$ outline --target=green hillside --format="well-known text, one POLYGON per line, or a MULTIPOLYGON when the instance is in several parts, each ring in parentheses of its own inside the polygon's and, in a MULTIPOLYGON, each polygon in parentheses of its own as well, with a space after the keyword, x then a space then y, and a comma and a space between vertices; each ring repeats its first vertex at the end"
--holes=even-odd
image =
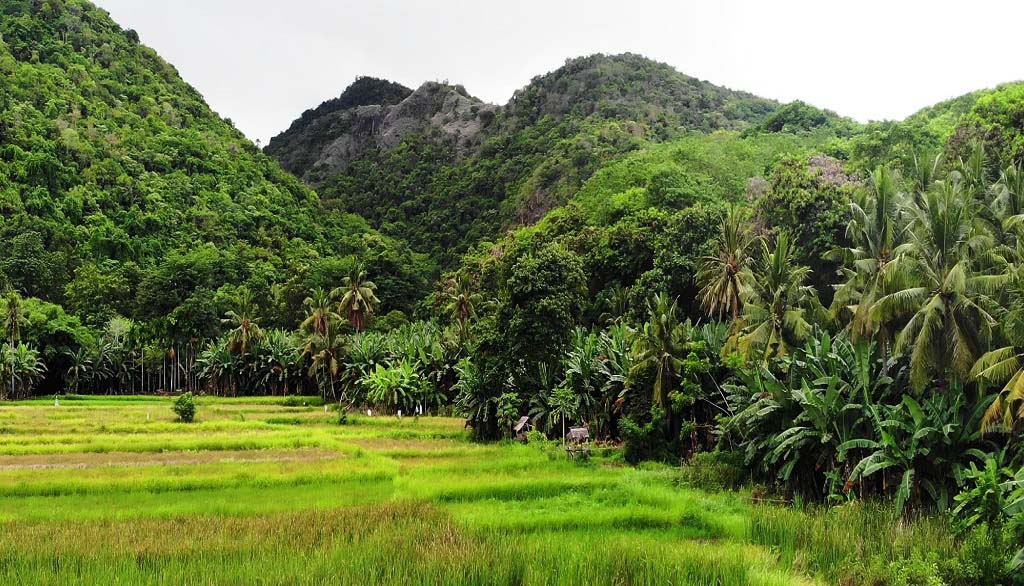
MULTIPOLYGON (((0 3, 0 246, 0 282, 42 302, 60 304, 88 326, 103 327, 112 316, 134 318, 150 327, 153 335, 173 339, 207 338, 219 332, 219 318, 236 285, 246 285, 260 300, 266 325, 294 326, 299 318, 299 305, 311 287, 335 284, 359 258, 397 284, 384 296, 390 308, 409 310, 424 293, 432 270, 428 262, 399 243, 378 234, 359 216, 325 210, 316 194, 262 153, 226 120, 211 111, 201 96, 152 50, 139 44, 136 33, 120 28, 103 10, 83 1, 47 2, 4 0, 0 3)), ((50 369, 57 378, 64 368, 50 369)))
MULTIPOLYGON (((411 125, 410 120, 472 121, 465 132, 455 136, 434 125, 421 126, 396 145, 365 149, 336 169, 313 171, 320 192, 333 208, 362 215, 384 233, 403 239, 449 266, 476 242, 499 234, 506 227, 534 223, 548 211, 567 202, 579 188, 603 164, 644 146, 693 132, 747 128, 778 107, 778 103, 723 88, 684 75, 669 66, 632 54, 614 56, 598 55, 571 60, 554 72, 535 78, 503 107, 476 104, 460 111, 445 111, 438 101, 404 109, 401 104, 379 113, 378 132, 388 133, 387 127, 411 125)), ((367 124, 354 124, 352 116, 332 109, 313 121, 303 133, 291 129, 273 140, 267 152, 287 165, 290 160, 308 160, 331 152, 331 146, 366 139, 367 124)))
POLYGON ((780 103, 712 85, 635 54, 583 56, 533 80, 505 105, 486 104, 460 85, 429 81, 415 89, 362 77, 340 96, 306 112, 261 152, 130 31, 84 0, 0 0, 0 439, 0 528, 1 575, 22 583, 67 579, 103 583, 186 582, 224 570, 239 583, 561 583, 840 584, 844 586, 1022 586, 1024 561, 1024 83, 1008 84, 939 103, 904 120, 861 124, 804 102, 780 103), (613 540, 605 552, 584 539, 597 533, 613 540), (380 523, 350 523, 365 512, 380 523))

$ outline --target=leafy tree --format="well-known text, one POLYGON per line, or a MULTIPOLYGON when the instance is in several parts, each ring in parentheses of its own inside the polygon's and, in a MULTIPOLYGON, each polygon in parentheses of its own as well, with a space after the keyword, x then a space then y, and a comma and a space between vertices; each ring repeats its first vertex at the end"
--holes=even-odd
POLYGON ((536 363, 550 360, 551 356, 558 356, 564 348, 576 323, 585 287, 585 279, 581 264, 577 257, 559 246, 546 246, 536 253, 524 255, 512 266, 506 283, 505 298, 501 300, 498 312, 499 326, 505 337, 508 356, 536 363))
POLYGON ((774 230, 787 232, 790 236, 791 255, 797 263, 810 268, 809 280, 821 293, 826 302, 831 301, 828 297, 838 263, 830 258, 829 253, 843 245, 843 229, 849 220, 850 192, 858 188, 858 183, 845 173, 840 161, 827 156, 817 155, 804 159, 788 157, 775 167, 770 177, 768 191, 756 202, 758 219, 774 230))
POLYGON ((6 296, 2 316, 2 323, 4 336, 9 344, 13 346, 21 340, 22 328, 28 325, 28 316, 21 297, 16 292, 10 291, 6 296))
POLYGON ((178 416, 179 421, 186 423, 191 423, 194 419, 196 411, 196 406, 194 398, 191 392, 187 392, 178 396, 175 400, 172 407, 173 412, 178 416))

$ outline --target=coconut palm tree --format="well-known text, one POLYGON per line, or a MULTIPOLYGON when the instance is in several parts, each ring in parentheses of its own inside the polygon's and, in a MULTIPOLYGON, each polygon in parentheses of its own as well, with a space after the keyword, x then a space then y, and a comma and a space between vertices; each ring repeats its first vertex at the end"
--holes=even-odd
POLYGON ((731 343, 748 359, 758 356, 763 360, 787 355, 791 348, 800 343, 812 330, 807 314, 809 310, 818 310, 819 306, 814 288, 806 284, 811 272, 809 268, 795 264, 793 247, 787 232, 778 234, 774 248, 770 247, 767 241, 762 240, 760 258, 754 269, 738 333, 731 343))
POLYGON ((697 278, 702 287, 699 295, 701 304, 709 314, 720 318, 728 314, 734 322, 738 319, 743 306, 743 299, 749 286, 748 277, 749 251, 757 239, 745 228, 746 218, 737 208, 732 208, 720 224, 720 232, 714 243, 715 253, 704 257, 697 278))
POLYGON ((1009 274, 976 274, 971 262, 991 249, 991 237, 978 220, 977 209, 980 204, 966 192, 958 176, 952 175, 920 196, 920 203, 910 206, 913 220, 907 243, 900 247, 890 269, 895 285, 888 294, 878 299, 872 310, 874 319, 884 322, 906 318, 910 319, 897 337, 895 350, 899 353, 909 353, 911 385, 918 390, 923 389, 936 374, 945 381, 947 374, 963 378, 967 376, 978 359, 995 322, 987 308, 992 304, 985 294, 1009 283, 1009 274))
POLYGON ((21 329, 28 324, 27 312, 24 306, 23 300, 16 292, 12 291, 7 294, 3 311, 0 315, 2 318, 1 324, 3 329, 3 335, 12 346, 16 345, 21 339, 21 329))
POLYGON ((76 350, 67 352, 67 357, 71 363, 66 372, 66 381, 69 391, 75 394, 78 394, 81 381, 92 373, 92 356, 88 349, 83 347, 76 350))
POLYGON ((970 145, 970 149, 967 158, 961 158, 954 162, 954 174, 959 175, 959 179, 966 194, 973 199, 982 201, 989 189, 989 160, 986 154, 983 142, 977 141, 970 145))
POLYGON ((257 308, 251 292, 244 288, 239 290, 231 309, 227 311, 226 316, 221 322, 229 328, 228 339, 228 350, 244 356, 263 339, 264 334, 258 323, 256 316, 257 308))
POLYGON ((994 215, 999 221, 1003 229, 1010 235, 1019 237, 1024 226, 1024 171, 1015 161, 1011 166, 1002 171, 998 181, 992 188, 993 196, 990 206, 994 215))
POLYGON ((984 354, 976 363, 971 372, 973 378, 996 384, 1005 384, 986 411, 982 424, 982 432, 1012 430, 1017 422, 1024 421, 1024 346, 1005 346, 984 354))
POLYGON ((865 339, 877 336, 883 361, 887 358, 892 335, 890 324, 879 321, 873 309, 877 301, 887 293, 887 288, 898 280, 888 270, 897 250, 906 240, 909 223, 905 208, 906 196, 899 191, 896 178, 887 166, 877 168, 872 175, 870 192, 862 192, 851 203, 851 218, 845 234, 853 246, 840 251, 846 262, 846 282, 838 288, 833 303, 833 313, 847 312, 850 317, 849 328, 854 339, 865 339))
POLYGON ((307 312, 305 319, 299 326, 302 331, 315 334, 324 335, 341 319, 340 315, 333 310, 330 295, 322 288, 315 288, 303 302, 307 312))
POLYGON ((344 340, 338 333, 336 328, 332 328, 323 334, 313 333, 306 337, 303 347, 303 354, 310 359, 309 376, 314 378, 320 387, 322 396, 326 401, 329 390, 332 397, 335 393, 335 387, 334 383, 341 369, 341 360, 344 350, 344 340))
POLYGON ((476 315, 476 310, 482 299, 481 295, 473 290, 472 282, 463 272, 452 278, 449 282, 446 294, 447 298, 445 310, 459 325, 460 331, 464 331, 468 321, 476 315))
MULTIPOLYGON (((28 325, 27 311, 26 311, 21 297, 15 291, 11 291, 7 294, 3 311, 0 315, 0 323, 3 329, 3 334, 7 339, 9 348, 13 351, 17 343, 21 338, 21 327, 28 325)), ((12 365, 10 369, 10 393, 12 397, 15 395, 15 370, 12 365)))
POLYGON ((357 333, 364 329, 366 317, 372 315, 375 308, 380 302, 375 293, 376 285, 367 278, 367 274, 360 264, 343 280, 342 286, 335 289, 330 294, 332 299, 339 299, 338 312, 346 317, 357 333))
POLYGON ((912 195, 916 198, 918 194, 922 194, 930 189, 935 181, 940 178, 940 172, 943 167, 945 162, 943 154, 921 152, 914 155, 913 165, 907 171, 908 186, 912 195))
POLYGON ((689 324, 680 322, 678 304, 675 300, 670 300, 667 294, 662 293, 655 296, 649 303, 650 319, 635 334, 633 345, 634 361, 631 374, 633 379, 645 372, 653 372, 655 377, 652 389, 653 402, 671 413, 669 396, 674 389, 681 370, 683 361, 689 350, 689 324))

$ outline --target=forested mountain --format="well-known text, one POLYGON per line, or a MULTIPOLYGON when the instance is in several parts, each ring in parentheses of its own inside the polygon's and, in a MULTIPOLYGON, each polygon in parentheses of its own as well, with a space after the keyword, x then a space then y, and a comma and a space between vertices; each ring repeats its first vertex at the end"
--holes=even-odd
POLYGON ((1024 557, 1024 189, 1024 84, 1014 83, 953 98, 902 120, 860 124, 800 101, 784 105, 708 84, 636 55, 591 55, 533 80, 505 105, 487 105, 456 84, 429 82, 414 90, 376 78, 360 78, 340 96, 306 113, 261 152, 207 105, 171 66, 86 0, 0 0, 0 400, 44 393, 195 391, 224 395, 318 393, 344 413, 351 409, 459 414, 481 441, 510 436, 513 423, 527 413, 540 438, 561 436, 559 424, 586 423, 596 438, 621 443, 623 459, 694 463, 693 474, 722 488, 747 479, 786 500, 835 504, 870 498, 896 513, 951 513, 965 557, 848 567, 851 584, 1018 584, 1024 557))
MULTIPOLYGON (((62 352, 75 338, 93 335, 82 325, 101 328, 115 315, 136 319, 155 336, 170 340, 201 340, 217 334, 224 306, 236 286, 245 285, 257 295, 267 312, 264 323, 293 326, 299 318, 301 301, 312 286, 332 287, 360 259, 385 280, 397 279, 387 298, 389 308, 410 310, 425 292, 432 270, 428 262, 401 244, 377 233, 360 216, 325 210, 316 194, 262 153, 234 127, 209 109, 202 97, 132 31, 120 28, 106 12, 83 0, 1 0, 0 11, 0 282, 28 296, 54 317, 47 327, 68 330, 45 348, 57 365, 50 375, 62 375, 62 352), (75 317, 57 319, 58 304, 75 317)), ((29 332, 37 338, 56 334, 29 332)))
POLYGON ((601 164, 650 142, 659 142, 691 132, 747 128, 778 108, 778 103, 719 87, 682 74, 667 65, 632 54, 614 56, 598 55, 570 60, 561 69, 536 78, 503 106, 484 104, 458 86, 429 82, 396 103, 390 102, 403 94, 387 82, 362 77, 339 98, 307 113, 268 145, 266 152, 316 187, 333 208, 360 214, 386 234, 405 239, 449 266, 475 242, 498 235, 502 228, 534 222, 551 209, 564 203, 601 164), (370 97, 387 97, 380 104, 368 105, 370 97))

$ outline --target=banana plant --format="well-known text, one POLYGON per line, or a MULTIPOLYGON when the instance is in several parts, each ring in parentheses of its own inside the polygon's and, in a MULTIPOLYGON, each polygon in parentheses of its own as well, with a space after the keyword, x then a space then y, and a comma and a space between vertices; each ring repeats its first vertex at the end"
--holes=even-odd
POLYGON ((979 448, 980 434, 975 427, 981 416, 980 406, 967 412, 960 392, 951 395, 935 394, 923 405, 910 395, 904 395, 900 403, 892 406, 868 404, 874 438, 853 439, 840 445, 840 459, 868 451, 854 467, 849 477, 850 482, 880 476, 882 492, 893 492, 888 480, 894 476, 897 480, 893 497, 897 509, 904 510, 907 505, 922 500, 924 491, 938 509, 945 510, 950 506, 950 496, 963 480, 966 467, 972 460, 984 461, 985 453, 979 448))

